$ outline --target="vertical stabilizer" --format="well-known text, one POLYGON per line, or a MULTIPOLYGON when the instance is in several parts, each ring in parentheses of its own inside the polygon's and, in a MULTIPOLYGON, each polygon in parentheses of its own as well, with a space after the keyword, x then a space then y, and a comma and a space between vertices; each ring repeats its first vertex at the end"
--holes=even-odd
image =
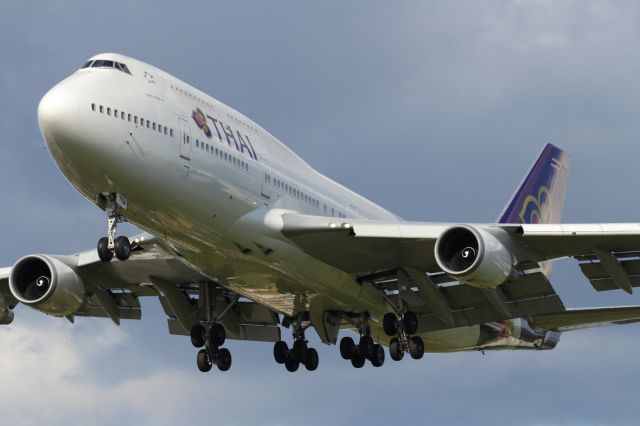
POLYGON ((570 163, 570 156, 566 153, 553 145, 547 144, 521 183, 498 219, 498 223, 517 223, 530 224, 559 223, 563 209, 570 163))
MULTIPOLYGON (((529 224, 543 224, 560 223, 565 198, 570 162, 571 158, 568 154, 551 144, 547 144, 515 192, 511 199, 498 219, 498 223, 529 224)), ((545 262, 540 265, 542 272, 549 277, 552 267, 550 262, 545 262)))

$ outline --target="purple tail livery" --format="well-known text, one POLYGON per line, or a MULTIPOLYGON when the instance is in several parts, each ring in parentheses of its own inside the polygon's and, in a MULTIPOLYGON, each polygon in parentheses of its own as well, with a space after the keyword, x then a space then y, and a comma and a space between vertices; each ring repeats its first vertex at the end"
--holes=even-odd
POLYGON ((529 224, 542 224, 559 223, 561 218, 564 203, 571 157, 568 154, 551 144, 547 144, 516 191, 498 219, 498 223, 529 224))

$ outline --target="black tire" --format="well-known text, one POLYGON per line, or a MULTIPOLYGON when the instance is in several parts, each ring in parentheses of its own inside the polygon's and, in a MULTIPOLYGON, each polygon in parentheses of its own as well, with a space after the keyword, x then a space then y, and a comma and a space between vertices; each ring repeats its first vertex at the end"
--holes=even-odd
POLYGON ((416 333, 418 329, 418 318, 416 314, 412 311, 407 311, 402 319, 404 327, 405 332, 410 335, 416 333))
MULTIPOLYGON (((297 369, 300 367, 300 363, 298 361, 290 359, 286 359, 288 360, 283 364, 290 373, 294 373, 299 370, 297 369)), ((288 357, 291 358, 293 357, 288 357)))
POLYGON ((277 364, 284 364, 286 361, 287 357, 287 353, 289 350, 287 343, 283 341, 279 341, 275 343, 274 348, 274 358, 277 364))
POLYGON ((413 359, 421 359, 424 355, 424 343, 422 339, 417 336, 412 336, 409 342, 409 353, 413 359))
POLYGON ((225 344, 226 337, 226 333, 224 328, 221 323, 217 323, 212 326, 209 335, 209 345, 212 347, 219 347, 225 344))
POLYGON ((194 347, 198 348, 202 348, 205 344, 205 329, 201 324, 197 324, 192 327, 190 332, 191 342, 194 347))
POLYGON ((351 358, 351 362, 353 367, 357 368, 361 368, 364 366, 366 358, 364 357, 356 347, 356 349, 353 354, 351 358))
POLYGON ((383 318, 383 329, 386 335, 392 337, 397 335, 398 331, 398 320, 397 316, 393 313, 386 313, 383 318))
POLYGON ((293 347, 292 349, 295 356, 296 361, 300 363, 304 363, 306 361, 307 351, 308 347, 305 341, 301 339, 299 339, 294 341, 293 347))
POLYGON ((384 364, 385 358, 385 353, 384 349, 380 344, 376 344, 375 346, 374 344, 373 354, 371 358, 371 362, 374 367, 380 367, 384 364))
POLYGON ((361 354, 367 359, 371 359, 373 352, 375 344, 374 340, 369 336, 365 335, 366 336, 362 336, 359 342, 359 349, 361 354))
POLYGON ((313 348, 309 348, 308 350, 307 348, 306 361, 304 362, 305 368, 309 371, 314 371, 318 368, 319 362, 319 357, 317 351, 313 348))
POLYGON ((396 338, 392 338, 389 345, 389 349, 390 357, 395 361, 399 361, 403 359, 404 355, 401 345, 398 339, 396 338))
POLYGON ((355 343, 353 339, 351 337, 347 336, 341 339, 340 344, 340 353, 343 359, 347 360, 351 359, 352 356, 354 352, 355 347, 355 343))
POLYGON ((212 364, 211 359, 207 350, 206 349, 202 349, 198 352, 197 357, 197 363, 198 369, 202 372, 208 372, 212 369, 212 364))
POLYGON ((229 350, 225 348, 222 348, 218 350, 216 358, 216 363, 220 371, 228 371, 231 367, 232 363, 232 359, 231 354, 229 350))
POLYGON ((130 242, 128 238, 124 236, 119 236, 115 241, 115 255, 118 260, 122 261, 126 261, 130 257, 131 251, 131 247, 130 242))
POLYGON ((110 262, 113 258, 113 252, 110 251, 108 247, 108 238, 104 237, 98 241, 97 248, 97 252, 99 257, 101 261, 106 262, 110 262))

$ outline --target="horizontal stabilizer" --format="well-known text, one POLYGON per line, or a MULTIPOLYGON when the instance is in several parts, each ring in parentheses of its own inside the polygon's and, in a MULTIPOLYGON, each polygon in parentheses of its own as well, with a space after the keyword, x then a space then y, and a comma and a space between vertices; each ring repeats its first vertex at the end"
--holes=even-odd
POLYGON ((628 306, 624 307, 591 308, 581 309, 569 309, 563 312, 538 316, 532 318, 533 326, 550 330, 567 331, 618 324, 619 325, 640 322, 640 306, 628 306))

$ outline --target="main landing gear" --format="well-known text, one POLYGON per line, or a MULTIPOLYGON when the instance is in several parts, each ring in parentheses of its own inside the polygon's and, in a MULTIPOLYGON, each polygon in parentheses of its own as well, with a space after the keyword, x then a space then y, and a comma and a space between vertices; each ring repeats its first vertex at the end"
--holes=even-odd
POLYGON ((220 371, 227 371, 231 368, 232 358, 230 351, 226 348, 222 347, 226 340, 226 332, 224 327, 220 321, 226 312, 232 305, 229 305, 220 315, 216 315, 216 296, 215 289, 208 283, 200 283, 200 300, 204 302, 205 318, 190 329, 190 336, 192 345, 197 348, 202 348, 197 355, 197 365, 199 370, 203 372, 207 372, 211 370, 213 365, 216 365, 220 371))
POLYGON ((418 316, 412 311, 406 311, 400 320, 394 313, 387 313, 383 318, 383 327, 384 331, 388 336, 393 337, 390 341, 389 348, 390 357, 395 361, 403 360, 404 354, 408 352, 413 359, 421 359, 424 354, 424 341, 418 336, 410 336, 418 331, 418 316))
POLYGON ((232 363, 232 359, 230 351, 226 348, 221 348, 226 339, 226 335, 224 327, 219 323, 211 324, 197 324, 193 326, 190 332, 191 341, 194 347, 198 348, 202 348, 197 355, 197 365, 199 370, 203 372, 207 372, 211 370, 213 365, 217 366, 220 371, 228 371, 232 363))
POLYGON ((300 315, 290 321, 293 328, 293 333, 294 341, 293 345, 290 349, 285 341, 279 341, 275 343, 273 352, 275 361, 279 364, 284 364, 286 369, 290 372, 294 372, 298 370, 301 363, 309 371, 315 371, 319 364, 319 357, 316 349, 308 347, 308 342, 305 337, 304 332, 309 325, 304 326, 300 315))
POLYGON ((99 258, 104 262, 109 262, 113 259, 114 255, 118 260, 123 261, 127 260, 130 256, 131 252, 131 244, 129 240, 126 236, 121 236, 116 238, 117 230, 117 223, 127 222, 121 212, 126 206, 126 200, 118 194, 106 194, 104 197, 106 201, 106 208, 108 215, 108 232, 107 236, 100 239, 97 245, 97 250, 99 258))
POLYGON ((380 367, 384 364, 385 358, 385 352, 383 347, 379 344, 375 343, 373 339, 370 335, 370 329, 368 325, 368 317, 363 317, 358 324, 361 336, 357 345, 355 343, 352 337, 348 336, 342 338, 340 342, 340 353, 343 359, 350 360, 354 368, 362 368, 368 359, 374 367, 380 367))

